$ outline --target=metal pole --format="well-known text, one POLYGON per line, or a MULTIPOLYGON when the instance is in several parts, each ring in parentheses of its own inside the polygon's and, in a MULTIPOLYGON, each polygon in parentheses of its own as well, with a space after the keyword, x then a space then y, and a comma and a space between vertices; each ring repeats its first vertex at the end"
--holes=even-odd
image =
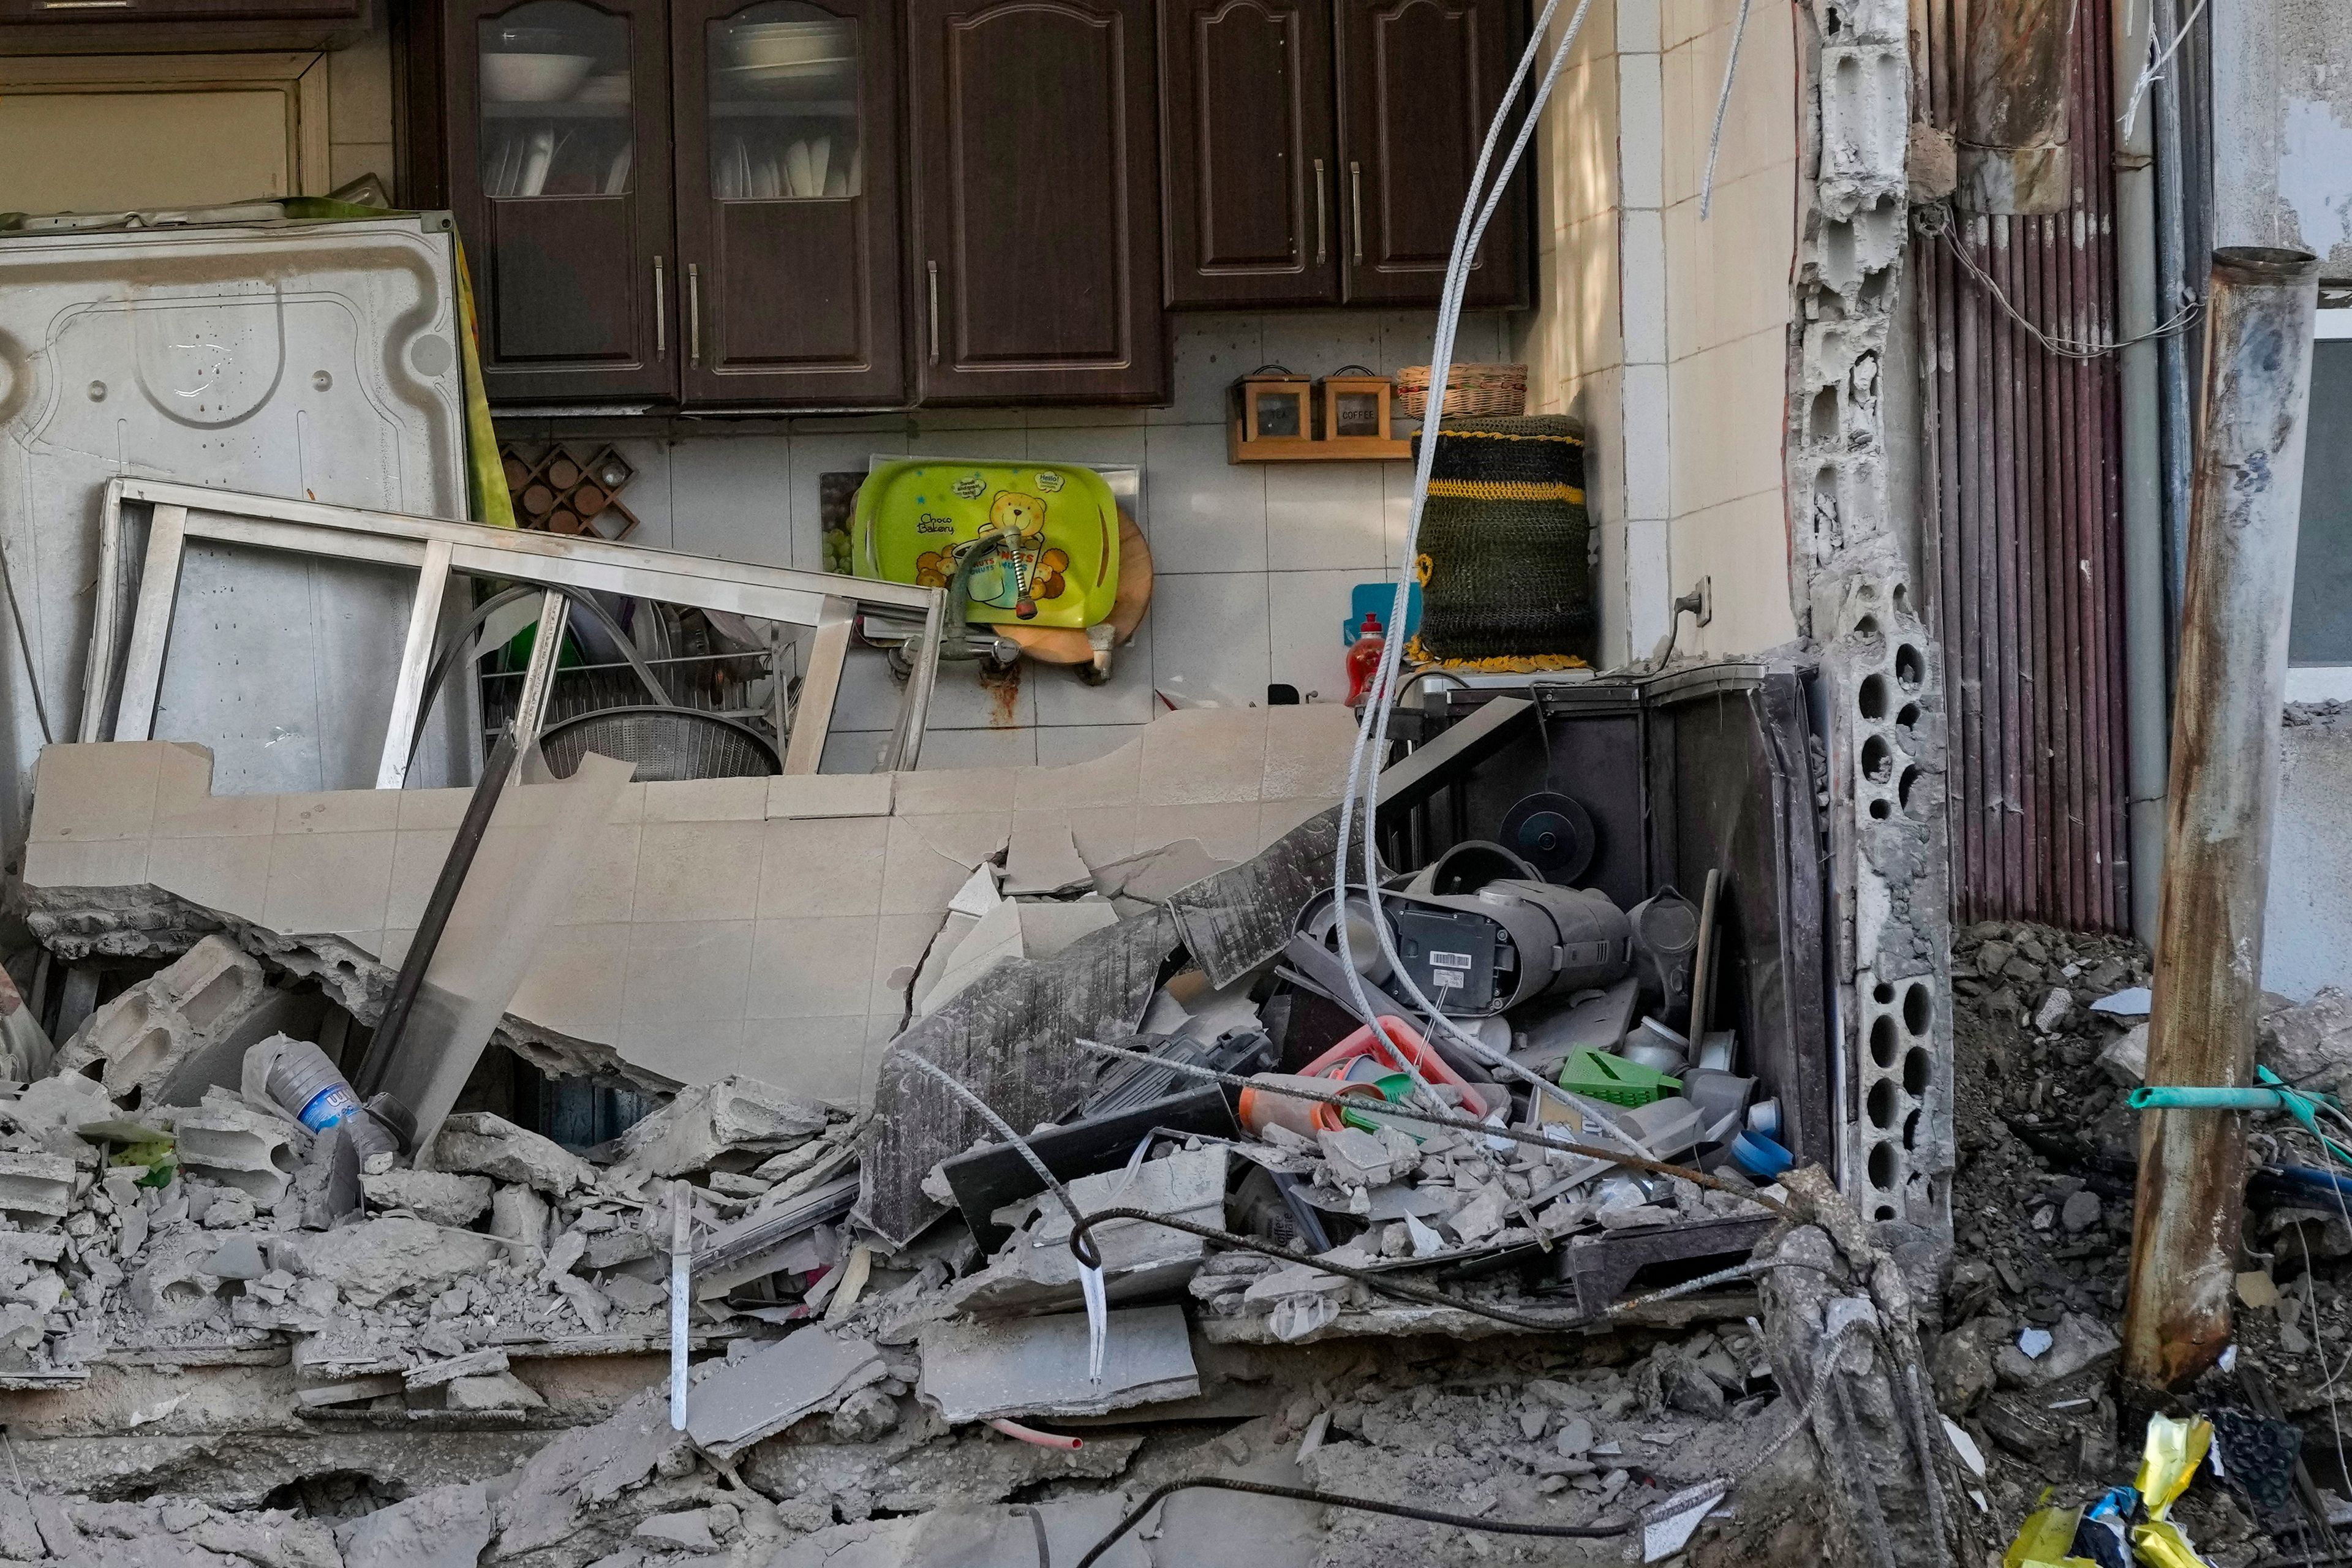
MULTIPOLYGON (((2251 1083, 2261 996, 2262 945, 2276 787, 2318 273, 2316 258, 2301 251, 2245 247, 2214 254, 2205 353, 2204 422, 2193 488, 2189 565, 2172 740, 2168 837, 2157 941, 2147 1080, 2152 1086, 2235 1088, 2251 1083)), ((2125 1376, 2144 1392, 2182 1385, 2216 1363, 2230 1336, 2230 1297, 2241 1237, 2245 1173, 2242 1110, 2168 1109, 2144 1114, 2125 1346, 2125 1376)))
MULTIPOLYGON (((2168 646, 2177 690, 2178 625, 2185 607, 2194 423, 2186 335, 2176 333, 2158 341, 2168 598, 2168 646)), ((2193 286, 2187 249, 2185 150, 2178 80, 2183 65, 2177 57, 2152 85, 2147 108, 2153 122, 2156 163, 2157 319, 2166 321, 2189 301, 2193 286)), ((2158 49, 2168 46, 2179 36, 2180 23, 2179 0, 2150 0, 2153 32, 2158 49)))
POLYGON ((686 1180, 674 1181, 669 1193, 671 1228, 670 1249, 671 1259, 669 1309, 671 1363, 670 1387, 670 1423, 673 1430, 684 1431, 688 1423, 688 1316, 691 1300, 691 1192, 686 1180))
MULTIPOLYGON (((2162 437, 2157 342, 2151 339, 2123 349, 2117 356, 2122 428, 2121 500, 2123 522, 2130 929, 2145 942, 2155 942, 2164 839, 2168 728, 2168 606, 2162 437)), ((2154 153, 2150 114, 2143 110, 2120 134, 2116 152, 2116 337, 2124 341, 2143 338, 2158 323, 2154 153)), ((2127 101, 2149 53, 2150 6, 2126 3, 2112 7, 2116 102, 2127 101)))

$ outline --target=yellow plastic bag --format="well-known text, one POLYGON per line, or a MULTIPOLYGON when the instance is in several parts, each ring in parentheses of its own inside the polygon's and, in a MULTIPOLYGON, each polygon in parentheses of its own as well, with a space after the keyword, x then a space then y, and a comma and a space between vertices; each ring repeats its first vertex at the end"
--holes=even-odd
POLYGON ((2071 1549, 2082 1518, 2083 1509, 2048 1506, 2050 1489, 2044 1489, 2038 1510, 2027 1518, 2003 1554, 2003 1568, 2098 1568, 2095 1562, 2071 1555, 2071 1549))
POLYGON ((2150 1417, 2142 1462, 2136 1482, 2149 1513, 2149 1522, 2132 1531, 2134 1558, 2147 1568, 2208 1568, 2179 1528, 2167 1518, 2169 1507, 2184 1493, 2210 1448, 2212 1425, 2203 1417, 2182 1419, 2158 1415, 2150 1417))

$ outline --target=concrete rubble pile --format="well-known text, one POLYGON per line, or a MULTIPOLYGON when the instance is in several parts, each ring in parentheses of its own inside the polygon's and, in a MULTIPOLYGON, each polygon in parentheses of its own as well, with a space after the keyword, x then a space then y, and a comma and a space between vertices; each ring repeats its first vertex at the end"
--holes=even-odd
POLYGON ((1547 881, 1498 844, 1457 845, 1446 878, 1398 878, 1396 953, 1328 891, 1340 818, 1325 809, 1231 863, 1192 840, 1094 866, 1060 833, 1022 834, 972 868, 917 964, 864 1110, 732 1074, 686 1086, 599 1144, 557 1142, 488 1058, 454 1111, 416 1138, 399 1107, 353 1090, 373 1022, 283 942, 233 925, 113 990, 0 1106, 0 1213, 7 1223, 0 1426, 18 1468, 0 1487, 0 1563, 527 1564, 533 1568, 1072 1563, 1100 1542, 1105 1563, 1388 1564, 1500 1552, 1527 1562, 1782 1563, 1980 1561, 1955 1456, 1918 1453, 1922 1317, 1937 1298, 1932 1238, 1900 1224, 1865 1227, 1821 1173, 1778 1142, 1777 1091, 1734 1031, 1704 1029, 1710 917, 1670 889, 1634 907, 1547 881), (1155 1489, 1205 1481, 1289 1489, 1293 1497, 1155 1489), (1416 987, 1460 1009, 1410 1023, 1416 987), (1410 1503, 1407 1519, 1356 1510, 1350 1500, 1410 1503))

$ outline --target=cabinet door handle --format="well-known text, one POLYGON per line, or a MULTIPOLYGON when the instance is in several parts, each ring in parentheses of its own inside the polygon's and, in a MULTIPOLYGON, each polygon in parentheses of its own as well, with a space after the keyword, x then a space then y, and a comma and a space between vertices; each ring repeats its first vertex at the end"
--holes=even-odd
POLYGON ((1328 255, 1327 231, 1328 227, 1328 211, 1325 161, 1318 157, 1314 162, 1317 244, 1315 260, 1318 267, 1326 262, 1328 255))
POLYGON ((1350 161, 1350 168, 1353 240, 1353 262, 1360 266, 1364 260, 1360 162, 1350 161))
POLYGON ((929 342, 929 363, 936 365, 940 359, 939 264, 934 260, 927 262, 929 287, 928 331, 929 342))
POLYGON ((699 307, 698 264, 689 263, 688 268, 688 289, 689 363, 698 367, 700 362, 699 341, 699 307))
POLYGON ((655 292, 656 316, 656 344, 657 360, 666 360, 667 347, 666 340, 667 320, 664 258, 657 255, 653 259, 653 285, 655 292))

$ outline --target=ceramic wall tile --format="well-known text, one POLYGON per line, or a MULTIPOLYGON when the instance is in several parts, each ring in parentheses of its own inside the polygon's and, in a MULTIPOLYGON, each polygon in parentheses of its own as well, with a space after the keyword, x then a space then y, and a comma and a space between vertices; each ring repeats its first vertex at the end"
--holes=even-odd
POLYGON ((760 888, 762 842, 768 825, 761 822, 647 823, 642 830, 631 919, 639 923, 751 919, 756 907, 760 888))
POLYGON ((98 888, 135 885, 146 879, 151 841, 144 837, 86 841, 53 841, 27 844, 24 875, 28 881, 43 887, 98 888))
POLYGON ((1034 765, 1037 731, 1031 725, 1017 728, 961 729, 941 731, 926 737, 919 765, 922 772, 1034 765))
MULTIPOLYGON (((1387 573, 1377 571, 1286 571, 1270 586, 1271 680, 1290 685, 1318 704, 1343 702, 1349 689, 1342 633, 1351 621, 1351 597, 1358 584, 1386 583, 1387 573)), ((1390 616, 1385 602, 1380 613, 1383 624, 1390 616)))
POLYGON ((295 934, 383 928, 396 835, 389 830, 339 833, 281 832, 272 837, 268 889, 259 919, 271 929, 295 934))
POLYGON ((509 1011, 551 1029, 588 1040, 614 1039, 620 1026, 630 942, 629 927, 619 922, 561 926, 547 932, 535 954, 509 1011))
POLYGON ((655 782, 646 790, 643 819, 648 823, 717 821, 759 821, 765 816, 771 782, 763 776, 655 782))
POLYGON ((1100 686, 1087 684, 1073 668, 1033 665, 1025 679, 1034 690, 1043 763, 1044 738, 1055 726, 1147 723, 1154 711, 1153 616, 1149 610, 1130 640, 1114 649, 1110 679, 1100 686))
POLYGON ((226 913, 266 909, 270 847, 268 837, 247 835, 203 837, 157 838, 149 845, 143 879, 204 908, 226 913))
MULTIPOLYGON (((619 1029, 616 1048, 630 1060, 661 1062, 660 1071, 682 1083, 706 1083, 734 1073, 749 1072, 745 1046, 746 1024, 742 1018, 679 1016, 624 1021, 619 1029)), ((782 1089, 787 1086, 772 1073, 753 1074, 782 1089)))
POLYGON ((1266 465, 1265 528, 1268 567, 1276 572, 1331 569, 1376 571, 1387 563, 1382 465, 1366 462, 1314 462, 1266 465))
POLYGON ((894 816, 889 823, 880 913, 910 914, 941 910, 977 864, 1004 847, 1009 834, 1011 814, 1008 810, 919 817, 894 816))
POLYGON ((37 772, 30 842, 82 842, 104 839, 144 838, 152 830, 164 742, 105 747, 50 747, 43 751, 37 772))
MULTIPOLYGON (((1140 741, 1141 724, 1079 724, 1041 729, 1038 739, 1040 767, 1057 770, 1053 778, 1059 780, 1079 764, 1099 762, 1140 741)), ((1053 784, 1041 782, 1039 788, 1051 788, 1053 784)))
POLYGON ((845 1106, 859 1104, 866 1055, 867 1020, 863 1013, 836 1017, 751 1021, 742 1026, 741 1070, 788 1093, 845 1106))
POLYGON ((1268 584, 1265 574, 1163 575, 1155 587, 1154 673, 1156 689, 1181 703, 1244 707, 1263 702, 1270 668, 1268 584))
POLYGON ((750 986, 745 1016, 751 1019, 814 1018, 863 1014, 869 1008, 880 918, 869 915, 762 920, 756 923, 752 940, 750 986))
POLYGON ((1265 571, 1267 563, 1266 510, 1268 465, 1229 463, 1225 431, 1219 426, 1153 426, 1148 433, 1144 490, 1150 499, 1153 522, 1150 538, 1155 571, 1160 577, 1183 573, 1244 574, 1265 571))
POLYGON ((630 930, 623 1003, 624 1024, 640 1024, 668 1018, 727 1018, 740 1021, 745 1014, 754 921, 747 919, 684 921, 666 923, 635 922, 630 930))
POLYGON ((758 910, 762 919, 826 915, 869 916, 880 911, 888 829, 887 818, 772 820, 762 826, 758 910))
POLYGON ((1179 713, 1145 730, 1139 800, 1145 806, 1256 801, 1262 797, 1267 714, 1263 709, 1239 713, 1179 713))
POLYGON ((679 440, 671 452, 672 531, 676 548, 686 552, 764 565, 791 567, 793 563, 792 517, 793 441, 784 436, 734 435, 679 440))

